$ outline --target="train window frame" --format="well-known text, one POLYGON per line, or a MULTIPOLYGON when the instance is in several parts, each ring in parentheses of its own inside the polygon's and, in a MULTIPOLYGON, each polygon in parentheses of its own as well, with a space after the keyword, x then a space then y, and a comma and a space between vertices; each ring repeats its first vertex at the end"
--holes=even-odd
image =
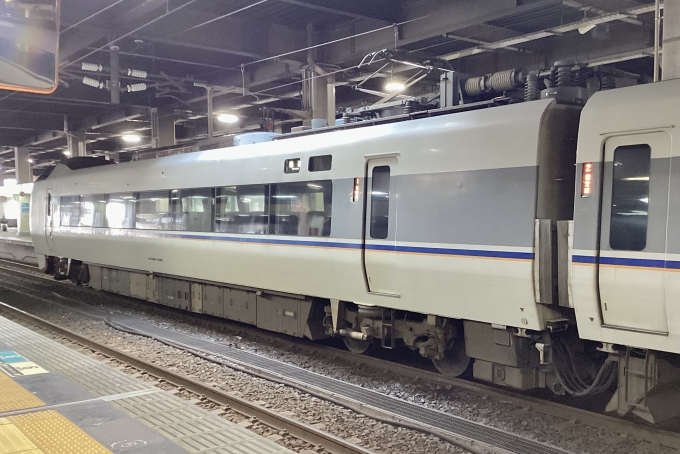
POLYGON ((651 171, 651 146, 647 144, 634 144, 617 147, 614 151, 612 165, 609 237, 609 245, 612 250, 635 251, 641 251, 646 249, 649 223, 649 206, 651 171), (642 226, 631 225, 628 219, 643 219, 642 226), (634 174, 626 173, 632 168, 636 169, 634 174))
POLYGON ((332 179, 322 180, 277 183, 271 185, 269 209, 269 234, 274 235, 296 236, 301 237, 330 237, 332 225, 332 207, 333 185, 332 179), (289 220, 294 220, 294 222, 281 223, 282 218, 289 220), (282 211, 278 211, 279 207, 287 207, 282 211))
POLYGON ((320 155, 310 157, 308 161, 308 171, 311 172, 330 171, 332 168, 332 155, 320 155))
MULTIPOLYGON (((179 199, 180 213, 182 217, 182 228, 180 229, 175 228, 175 230, 189 231, 192 232, 212 232, 215 227, 215 218, 216 188, 208 187, 203 187, 201 188, 188 188, 179 190, 179 199), (203 229, 190 228, 192 225, 189 218, 191 213, 198 213, 202 211, 187 211, 187 207, 185 207, 185 199, 194 198, 203 191, 205 193, 200 196, 208 200, 209 218, 206 226, 204 219, 203 229), (187 217, 185 225, 185 216, 187 217)), ((177 219, 175 219, 175 227, 177 227, 177 219)), ((201 212, 206 213, 206 211, 201 212)))
POLYGON ((250 185, 236 185, 222 186, 215 188, 213 226, 213 231, 217 233, 256 235, 269 234, 269 222, 268 215, 270 211, 270 191, 271 189, 269 184, 252 184, 250 185), (227 212, 220 209, 221 204, 219 198, 231 196, 229 194, 223 194, 224 190, 233 192, 234 202, 236 210, 228 212, 234 214, 237 218, 242 215, 242 220, 234 219, 235 222, 228 221, 225 216, 227 212), (258 196, 262 195, 262 200, 257 203, 262 203, 262 210, 254 211, 250 205, 252 201, 247 199, 251 199, 254 195, 258 196), (253 222, 253 216, 261 216, 262 222, 253 222), (218 222, 224 222, 223 226, 218 229, 218 222), (247 210, 242 210, 242 208, 247 208, 247 210))
POLYGON ((369 233, 371 239, 383 240, 388 238, 389 234, 389 229, 391 177, 391 166, 387 165, 380 165, 372 168, 371 175, 371 207, 369 233), (385 218, 386 222, 383 229, 382 225, 377 227, 378 216, 376 206, 383 206, 385 200, 387 208, 386 214, 380 216, 385 218), (381 182, 381 178, 376 178, 376 171, 382 173, 386 173, 386 185, 383 187, 376 187, 376 182, 381 182), (376 197, 378 194, 380 198, 376 197))
POLYGON ((136 229, 137 202, 138 198, 138 193, 132 192, 124 192, 118 193, 107 194, 107 201, 105 215, 105 228, 114 229, 136 229), (119 226, 116 225, 112 226, 110 220, 114 216, 110 216, 110 210, 109 205, 112 205, 114 201, 118 201, 119 200, 123 201, 118 205, 123 205, 125 213, 124 213, 119 226), (127 211, 131 202, 132 204, 132 217, 129 217, 129 213, 127 211), (123 226, 124 222, 127 218, 127 226, 123 226))
POLYGON ((293 158, 289 159, 284 160, 284 173, 287 174, 299 173, 301 169, 301 158, 293 158))
POLYGON ((78 223, 78 227, 95 228, 106 228, 106 209, 108 202, 108 194, 98 193, 100 194, 85 194, 80 196, 80 214, 78 223), (93 210, 93 216, 90 224, 84 222, 85 215, 84 204, 91 203, 93 210), (100 204, 103 203, 103 211, 96 209, 96 204, 100 204), (100 215, 97 223, 96 215, 98 214, 100 215))
POLYGON ((79 225, 81 208, 80 207, 81 195, 74 195, 70 196, 59 196, 59 227, 78 227, 79 225), (77 198, 78 210, 78 215, 72 221, 71 216, 71 210, 68 210, 69 214, 69 224, 64 224, 64 219, 63 219, 65 211, 64 208, 65 203, 72 203, 77 198))
POLYGON ((174 230, 174 219, 169 223, 165 223, 173 226, 170 228, 163 228, 163 218, 161 217, 157 228, 139 228, 140 222, 139 223, 140 214, 147 214, 145 213, 139 213, 142 206, 141 200, 146 199, 153 200, 151 194, 155 194, 160 199, 160 195, 164 193, 167 200, 168 208, 167 212, 157 211, 154 214, 166 213, 165 219, 171 218, 172 214, 170 204, 171 204, 172 190, 168 189, 163 190, 141 191, 135 193, 136 202, 135 215, 135 230, 155 230, 170 231, 174 230))

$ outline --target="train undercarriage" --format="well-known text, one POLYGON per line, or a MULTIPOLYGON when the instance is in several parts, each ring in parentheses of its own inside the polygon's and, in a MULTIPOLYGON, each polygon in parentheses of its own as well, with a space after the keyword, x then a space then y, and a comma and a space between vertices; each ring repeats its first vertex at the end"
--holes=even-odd
POLYGON ((362 305, 346 302, 192 280, 83 263, 75 260, 48 258, 44 268, 57 279, 69 279, 76 284, 176 308, 250 324, 267 330, 315 340, 340 336, 349 350, 360 355, 374 348, 408 348, 431 360, 440 373, 455 377, 467 377, 522 391, 546 387, 555 394, 585 397, 605 393, 612 395, 606 410, 623 416, 631 414, 653 424, 680 418, 680 356, 617 345, 605 345, 579 339, 574 325, 567 319, 554 323, 544 332, 362 305))

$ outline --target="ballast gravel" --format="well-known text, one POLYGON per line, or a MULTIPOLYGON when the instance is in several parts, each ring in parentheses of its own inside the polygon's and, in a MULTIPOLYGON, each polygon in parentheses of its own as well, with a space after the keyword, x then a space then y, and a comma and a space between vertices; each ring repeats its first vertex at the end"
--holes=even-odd
MULTIPOLYGON (((353 363, 334 355, 331 349, 326 355, 306 346, 305 342, 293 343, 278 336, 215 318, 185 313, 119 296, 95 291, 84 292, 68 285, 56 285, 52 282, 0 272, 0 289, 7 283, 8 289, 20 285, 58 303, 66 303, 70 300, 90 303, 104 309, 144 319, 165 328, 192 335, 211 341, 223 343, 392 396, 556 446, 573 453, 592 453, 671 454, 675 450, 636 439, 625 433, 610 432, 532 411, 508 402, 499 401, 471 391, 426 382, 406 376, 396 376, 378 368, 353 363), (52 298, 51 292, 57 292, 62 298, 52 298)), ((290 411, 305 422, 322 426, 330 432, 380 453, 416 453, 465 452, 434 437, 384 424, 291 388, 247 375, 210 362, 152 340, 119 332, 101 323, 84 318, 62 305, 31 304, 30 297, 17 299, 30 312, 114 347, 191 376, 212 382, 226 390, 239 392, 245 399, 264 402, 276 411, 290 411)))

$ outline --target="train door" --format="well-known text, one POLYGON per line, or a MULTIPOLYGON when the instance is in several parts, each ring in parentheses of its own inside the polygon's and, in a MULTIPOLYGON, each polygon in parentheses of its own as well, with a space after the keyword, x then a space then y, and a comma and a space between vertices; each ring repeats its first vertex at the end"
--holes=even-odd
POLYGON ((55 205, 54 198, 52 194, 52 188, 48 188, 47 191, 46 205, 45 226, 45 233, 46 241, 50 250, 54 251, 53 230, 55 211, 54 212, 55 205))
POLYGON ((598 280, 601 311, 604 324, 611 327, 646 332, 664 334, 668 332, 666 301, 665 264, 667 245, 667 224, 668 220, 671 141, 669 135, 662 132, 615 137, 608 139, 605 144, 599 257, 598 264, 598 280))
POLYGON ((398 162, 396 157, 381 157, 377 158, 369 158, 367 162, 366 185, 366 215, 364 233, 364 248, 363 253, 364 269, 369 292, 398 296, 399 292, 396 271, 396 236, 398 181, 396 177, 398 168, 398 162))

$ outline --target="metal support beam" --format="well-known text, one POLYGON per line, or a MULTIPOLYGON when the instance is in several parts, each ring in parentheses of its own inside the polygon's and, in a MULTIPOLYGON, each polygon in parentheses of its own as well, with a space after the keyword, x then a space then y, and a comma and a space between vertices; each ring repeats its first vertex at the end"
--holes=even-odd
POLYGON ((33 182, 30 163, 29 162, 30 157, 29 153, 29 149, 26 147, 15 147, 15 177, 18 184, 31 183, 33 182))
POLYGON ((88 117, 85 119, 74 124, 71 129, 76 130, 88 131, 100 129, 109 126, 148 115, 148 109, 144 107, 121 107, 95 117, 88 117))
POLYGON ((662 72, 661 76, 663 80, 680 78, 680 3, 676 0, 664 0, 663 10, 663 41, 662 72))
POLYGON ((654 82, 659 81, 660 73, 660 45, 661 23, 661 13, 660 6, 661 0, 655 0, 655 16, 654 39, 654 59, 653 78, 654 82))
POLYGON ((213 87, 209 86, 206 86, 207 95, 208 117, 208 138, 214 138, 214 128, 213 105, 213 87))
POLYGON ((327 122, 330 127, 335 125, 336 104, 335 99, 336 93, 334 76, 327 76, 327 83, 326 87, 327 91, 327 122))
POLYGON ((176 117, 174 112, 159 111, 157 108, 153 108, 150 113, 151 117, 151 148, 161 148, 176 145, 175 130, 175 123, 176 117))
POLYGON ((376 7, 376 12, 372 16, 368 11, 362 14, 355 12, 361 6, 370 8, 372 3, 378 3, 374 0, 371 2, 353 1, 333 2, 335 7, 331 7, 315 4, 308 1, 296 0, 277 0, 280 2, 297 6, 324 13, 329 13, 354 19, 365 20, 375 20, 386 23, 392 23, 397 21, 396 16, 393 12, 397 5, 392 5, 393 2, 383 2, 385 8, 376 7), (346 9, 339 8, 339 5, 345 6, 346 9))
POLYGON ((110 76, 111 74, 110 84, 111 104, 120 104, 120 83, 119 79, 120 75, 119 70, 120 70, 119 55, 119 46, 110 46, 110 76))
POLYGON ((69 153, 71 157, 77 157, 86 156, 87 152, 86 149, 85 132, 73 132, 67 134, 67 144, 69 153))
POLYGON ((552 36, 560 36, 565 33, 572 32, 589 25, 597 25, 619 20, 623 18, 648 12, 653 11, 655 5, 645 5, 631 8, 624 10, 596 17, 561 25, 556 27, 530 33, 516 37, 478 46, 463 50, 439 56, 441 58, 447 60, 453 60, 474 55, 491 50, 503 49, 520 44, 552 36))
POLYGON ((307 44, 309 48, 307 52, 307 60, 308 66, 305 70, 305 76, 308 82, 303 85, 303 90, 308 90, 307 98, 310 102, 312 121, 317 120, 323 120, 327 122, 329 109, 328 102, 328 82, 327 77, 324 77, 325 71, 316 64, 316 49, 311 48, 316 44, 314 24, 310 23, 307 26, 307 44))

